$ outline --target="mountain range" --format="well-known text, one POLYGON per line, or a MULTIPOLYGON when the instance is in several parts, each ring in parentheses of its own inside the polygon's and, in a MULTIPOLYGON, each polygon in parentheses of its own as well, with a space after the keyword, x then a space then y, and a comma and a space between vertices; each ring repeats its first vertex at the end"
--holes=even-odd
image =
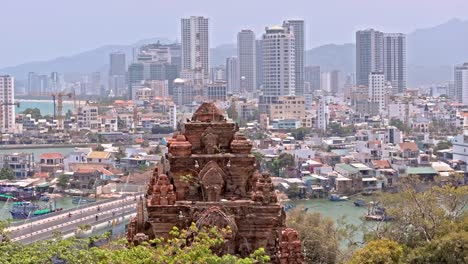
MULTIPOLYGON (((407 81, 410 86, 444 83, 452 79, 453 66, 468 61, 468 20, 453 19, 445 23, 432 27, 416 30, 411 33, 407 34, 407 81)), ((11 67, 0 69, 0 73, 10 74, 20 80, 27 78, 28 72, 35 72, 45 74, 55 71, 64 73, 66 78, 72 78, 95 71, 108 72, 108 65, 109 53, 117 51, 125 52, 129 61, 133 56, 133 48, 144 44, 157 42, 168 43, 173 42, 163 38, 153 38, 139 41, 130 45, 108 45, 70 56, 61 57, 46 61, 26 63, 11 67)), ((320 65, 324 71, 339 70, 344 73, 354 72, 355 64, 355 43, 345 44, 327 44, 306 51, 306 62, 310 65, 320 65)), ((211 49, 211 66, 223 65, 227 57, 236 55, 236 44, 224 44, 211 49)))

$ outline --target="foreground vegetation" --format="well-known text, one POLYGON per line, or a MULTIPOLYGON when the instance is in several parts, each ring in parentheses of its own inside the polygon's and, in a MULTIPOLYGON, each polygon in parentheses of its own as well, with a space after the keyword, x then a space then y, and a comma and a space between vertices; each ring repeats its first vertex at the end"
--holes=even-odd
POLYGON ((57 263, 70 264, 119 264, 136 263, 140 264, 161 263, 229 263, 236 264, 267 263, 269 258, 263 249, 259 249, 246 259, 230 255, 217 256, 216 252, 223 244, 230 230, 213 228, 206 230, 198 230, 194 224, 187 230, 179 230, 175 227, 170 234, 170 239, 156 239, 138 246, 130 246, 125 240, 111 241, 106 241, 105 245, 97 247, 99 243, 109 238, 105 236, 98 240, 94 238, 88 239, 62 239, 57 234, 56 239, 38 242, 30 245, 23 245, 6 241, 0 243, 0 264, 27 264, 57 263))
POLYGON ((288 213, 287 224, 299 231, 303 245, 307 263, 345 263, 354 264, 429 263, 468 263, 468 215, 466 209, 468 201, 468 186, 458 186, 449 184, 441 186, 433 186, 424 191, 417 191, 416 186, 420 187, 421 183, 404 183, 401 187, 401 191, 397 194, 380 194, 377 199, 394 220, 387 222, 371 222, 359 227, 346 224, 342 221, 336 222, 317 213, 306 212, 300 208, 288 213), (359 234, 364 234, 363 238, 359 234))

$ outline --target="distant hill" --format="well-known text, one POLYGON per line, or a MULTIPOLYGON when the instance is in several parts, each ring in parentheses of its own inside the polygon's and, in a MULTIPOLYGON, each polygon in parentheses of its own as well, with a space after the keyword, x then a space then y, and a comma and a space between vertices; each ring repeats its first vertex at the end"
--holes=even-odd
MULTIPOLYGON (((407 35, 407 73, 409 86, 439 83, 444 83, 452 79, 453 65, 468 61, 468 20, 464 21, 458 19, 454 19, 437 26, 417 30, 407 35)), ((55 71, 61 72, 68 76, 77 76, 95 71, 107 72, 109 52, 121 51, 126 53, 128 63, 132 58, 133 48, 148 43, 154 43, 158 41, 169 44, 170 40, 159 38, 153 38, 139 41, 130 45, 108 45, 67 57, 61 57, 47 61, 26 63, 12 67, 0 69, 0 73, 5 73, 13 75, 19 80, 26 79, 28 72, 32 71, 45 74, 55 71)), ((312 65, 320 65, 325 72, 336 69, 344 73, 355 72, 355 44, 349 43, 340 45, 334 44, 323 45, 306 51, 306 63, 312 65)), ((227 57, 236 56, 236 44, 224 44, 210 50, 211 66, 223 65, 227 57)))
POLYGON ((18 79, 22 80, 27 79, 28 72, 36 72, 40 74, 51 74, 49 73, 55 71, 66 74, 64 76, 77 76, 97 71, 107 71, 109 58, 110 53, 118 51, 124 52, 126 55, 127 64, 132 60, 133 54, 133 48, 149 43, 155 43, 159 41, 163 43, 170 43, 169 40, 161 38, 154 38, 142 40, 130 45, 107 45, 91 50, 68 56, 59 57, 51 60, 26 63, 11 67, 0 69, 0 73, 5 73, 14 76, 18 79))

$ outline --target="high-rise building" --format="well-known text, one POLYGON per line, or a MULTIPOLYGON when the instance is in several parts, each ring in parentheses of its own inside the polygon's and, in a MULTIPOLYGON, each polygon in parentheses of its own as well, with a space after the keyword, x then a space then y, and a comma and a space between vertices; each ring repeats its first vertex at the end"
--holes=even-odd
POLYGON ((384 33, 383 38, 383 71, 385 75, 386 80, 391 82, 393 89, 392 93, 401 93, 406 91, 406 38, 405 34, 397 33, 384 33))
POLYGON ((181 23, 182 56, 182 71, 197 71, 202 72, 205 79, 208 79, 209 75, 209 27, 208 18, 200 16, 192 16, 189 18, 181 18, 181 23))
POLYGON ((393 88, 392 93, 400 93, 406 91, 406 35, 399 33, 385 33, 372 29, 356 31, 356 84, 369 86, 369 74, 372 72, 383 72, 387 81, 391 82, 393 88))
POLYGON ((255 35, 252 30, 243 30, 237 34, 237 48, 239 64, 239 72, 241 80, 241 92, 253 93, 256 89, 256 44, 255 35))
POLYGON ((91 83, 92 91, 90 91, 92 95, 99 95, 101 91, 101 73, 99 72, 93 72, 91 75, 91 83))
POLYGON ((266 27, 266 31, 263 35, 263 82, 262 93, 259 104, 260 112, 265 113, 269 112, 268 105, 277 101, 279 96, 290 95, 295 95, 295 49, 294 34, 290 32, 289 28, 280 26, 266 27))
POLYGON ((294 53, 295 61, 295 93, 298 97, 304 94, 304 77, 305 55, 305 31, 304 20, 287 20, 283 22, 283 27, 289 27, 290 32, 292 32, 294 36, 295 40, 295 55, 294 53))
POLYGON ((368 89, 370 102, 375 104, 377 108, 378 113, 382 113, 386 110, 388 103, 388 96, 390 93, 392 88, 391 87, 390 82, 386 81, 385 76, 383 72, 371 72, 369 75, 369 87, 368 89))
POLYGON ((263 40, 259 39, 261 40, 256 40, 256 86, 257 91, 261 91, 261 88, 263 84, 263 40))
POLYGON ((0 133, 15 133, 15 115, 14 94, 14 78, 10 76, 6 75, 0 75, 0 133))
POLYGON ((227 93, 229 93, 234 94, 239 92, 240 88, 240 84, 239 65, 239 61, 237 57, 230 57, 226 59, 226 71, 227 89, 227 93))
POLYGON ((316 124, 317 128, 323 131, 326 131, 329 123, 330 113, 328 105, 325 99, 326 98, 320 98, 318 105, 317 114, 317 120, 316 124))
POLYGON ((462 103, 464 104, 468 104, 468 62, 461 65, 459 65, 455 66, 454 71, 454 85, 453 83, 454 89, 454 94, 457 101, 462 103))
POLYGON ((306 66, 304 72, 304 79, 308 84, 309 90, 304 92, 307 94, 308 92, 309 94, 321 89, 321 71, 320 66, 306 66))
POLYGON ((342 92, 340 88, 340 71, 336 70, 334 70, 330 72, 330 92, 335 95, 342 92))
POLYGON ((114 52, 110 54, 110 69, 109 74, 110 76, 115 75, 125 75, 126 73, 126 58, 125 53, 119 52, 114 52))
POLYGON ((112 91, 115 95, 119 96, 126 95, 127 91, 125 83, 126 83, 126 62, 125 53, 119 52, 115 52, 110 54, 110 61, 109 66, 110 64, 109 75, 109 91, 112 91))
POLYGON ((371 72, 383 72, 384 69, 383 64, 383 33, 379 31, 372 29, 365 30, 361 30, 356 32, 356 85, 362 85, 369 86, 369 76, 371 72))

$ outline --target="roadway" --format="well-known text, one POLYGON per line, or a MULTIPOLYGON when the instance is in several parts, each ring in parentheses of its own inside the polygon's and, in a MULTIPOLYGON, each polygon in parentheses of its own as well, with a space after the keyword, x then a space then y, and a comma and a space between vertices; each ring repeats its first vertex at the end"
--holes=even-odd
POLYGON ((91 204, 86 207, 57 214, 48 218, 44 218, 35 220, 34 218, 25 220, 23 224, 8 228, 9 236, 13 241, 26 244, 46 239, 52 238, 54 233, 58 232, 62 235, 68 235, 76 230, 80 226, 88 224, 92 226, 108 222, 109 226, 114 221, 123 221, 127 215, 135 214, 136 210, 136 202, 133 196, 95 205, 91 204))

